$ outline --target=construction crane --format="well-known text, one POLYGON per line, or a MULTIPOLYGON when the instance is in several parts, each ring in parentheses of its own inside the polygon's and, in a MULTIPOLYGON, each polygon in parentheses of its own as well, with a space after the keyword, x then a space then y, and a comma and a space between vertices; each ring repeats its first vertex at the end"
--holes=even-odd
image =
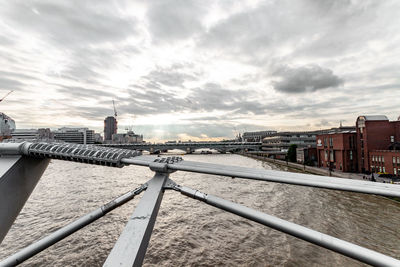
POLYGON ((0 99, 0 102, 2 102, 7 96, 13 92, 13 90, 12 90, 8 92, 4 97, 0 99))
POLYGON ((117 118, 117 112, 115 107, 115 103, 113 99, 112 102, 113 102, 114 114, 115 118, 117 118))

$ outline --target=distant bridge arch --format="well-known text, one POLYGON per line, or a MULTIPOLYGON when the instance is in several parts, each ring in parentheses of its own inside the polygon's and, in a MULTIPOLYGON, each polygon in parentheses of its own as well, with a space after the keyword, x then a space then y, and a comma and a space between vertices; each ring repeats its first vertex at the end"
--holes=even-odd
POLYGON ((157 151, 163 151, 175 149, 183 150, 187 153, 191 153, 198 149, 214 149, 222 153, 231 152, 236 152, 246 150, 248 151, 261 150, 262 142, 184 142, 180 143, 165 143, 153 144, 149 143, 135 144, 104 144, 100 146, 118 148, 136 150, 142 150, 147 151, 151 153, 155 153, 157 151))

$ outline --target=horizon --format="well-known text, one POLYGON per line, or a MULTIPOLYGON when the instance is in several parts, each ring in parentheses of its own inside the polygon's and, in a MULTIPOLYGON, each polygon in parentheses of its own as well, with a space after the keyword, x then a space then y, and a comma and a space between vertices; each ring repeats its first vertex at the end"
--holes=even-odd
POLYGON ((41 128, 86 127, 102 134, 104 117, 114 115, 113 99, 118 113, 119 132, 130 126, 147 141, 190 140, 194 141, 232 139, 238 133, 262 130, 291 131, 298 129, 315 130, 336 127, 340 124, 352 126, 359 115, 386 115, 391 122, 400 116, 400 107, 395 99, 400 99, 400 18, 397 13, 400 8, 399 1, 332 1, 326 2, 307 0, 298 1, 252 0, 236 2, 206 0, 133 2, 129 1, 108 2, 86 1, 58 2, 44 0, 40 1, 4 1, 0 3, 0 24, 3 30, 0 34, 0 98, 13 90, 0 104, 0 111, 14 119, 18 129, 41 128))

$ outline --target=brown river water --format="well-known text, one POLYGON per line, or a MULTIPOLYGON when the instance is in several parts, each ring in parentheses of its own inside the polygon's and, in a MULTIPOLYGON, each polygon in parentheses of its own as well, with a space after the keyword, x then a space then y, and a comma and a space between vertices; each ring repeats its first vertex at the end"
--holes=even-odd
MULTIPOLYGON (((144 266, 365 266, 356 261, 269 228, 231 214, 182 195, 174 191, 166 191, 160 209, 144 262, 144 266)), ((176 172, 169 176, 177 183, 245 205, 252 208, 400 259, 400 203, 383 197, 353 193, 223 177, 203 174, 176 172)), ((152 177, 153 173, 148 168, 137 166, 128 166, 120 169, 53 160, 0 247, 0 260, 15 252, 34 241, 106 203, 112 199, 144 183, 152 177)), ((101 266, 118 238, 140 198, 140 196, 25 262, 21 266, 101 266)), ((249 167, 271 169, 277 168, 267 163, 238 155, 224 154, 211 155, 183 155, 184 159, 188 160, 249 167)))

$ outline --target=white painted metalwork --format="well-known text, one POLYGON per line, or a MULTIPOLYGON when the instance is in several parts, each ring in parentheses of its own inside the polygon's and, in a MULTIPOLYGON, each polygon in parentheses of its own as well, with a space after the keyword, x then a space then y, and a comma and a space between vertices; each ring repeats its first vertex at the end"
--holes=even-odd
MULTIPOLYGON (((24 186, 26 182, 23 178, 24 170, 30 166, 28 161, 24 161, 19 165, 14 162, 7 162, 8 158, 35 160, 43 161, 43 158, 51 158, 76 161, 89 164, 99 164, 110 166, 119 167, 130 164, 148 167, 157 173, 147 184, 148 188, 106 261, 104 266, 141 266, 161 202, 164 190, 169 189, 174 189, 187 196, 197 199, 215 207, 225 210, 267 226, 371 265, 382 266, 400 266, 399 260, 339 239, 281 219, 211 195, 178 185, 169 179, 169 174, 176 171, 184 171, 281 183, 363 193, 400 197, 400 185, 374 183, 374 182, 329 177, 240 167, 196 162, 184 161, 178 157, 163 158, 151 156, 138 156, 138 153, 124 150, 72 145, 22 143, 23 144, 0 144, 0 192, 24 186), (15 185, 9 181, 18 181, 15 185), (13 172, 7 171, 14 168, 13 172)), ((139 188, 125 195, 49 235, 0 263, 0 267, 21 262, 88 224, 105 214, 112 209, 126 202, 138 193, 145 189, 139 188)), ((12 221, 16 218, 8 217, 0 212, 0 220, 12 221)), ((37 172, 35 183, 30 186, 31 191, 42 173, 37 172)), ((18 205, 19 211, 25 201, 21 201, 18 205)), ((22 198, 27 198, 30 192, 22 198)))
POLYGON ((24 248, 11 256, 0 262, 0 267, 9 267, 17 265, 23 262, 47 248, 79 230, 100 218, 116 208, 126 203, 131 200, 147 188, 147 184, 145 184, 140 187, 131 191, 130 191, 95 210, 81 217, 77 220, 61 228, 56 231, 24 248))

